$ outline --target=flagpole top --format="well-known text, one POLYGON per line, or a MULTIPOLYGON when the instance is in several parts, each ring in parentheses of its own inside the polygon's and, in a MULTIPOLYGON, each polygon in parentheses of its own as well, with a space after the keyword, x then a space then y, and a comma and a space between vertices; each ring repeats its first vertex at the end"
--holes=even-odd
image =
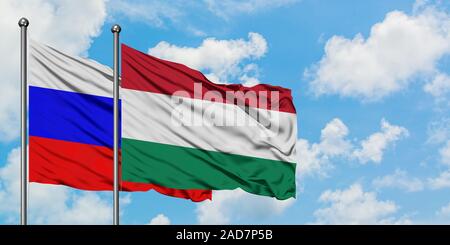
POLYGON ((19 20, 18 25, 21 27, 28 27, 29 23, 28 19, 27 19, 23 17, 19 20))
POLYGON ((120 25, 116 24, 112 26, 111 31, 113 33, 120 33, 121 32, 121 28, 120 25))

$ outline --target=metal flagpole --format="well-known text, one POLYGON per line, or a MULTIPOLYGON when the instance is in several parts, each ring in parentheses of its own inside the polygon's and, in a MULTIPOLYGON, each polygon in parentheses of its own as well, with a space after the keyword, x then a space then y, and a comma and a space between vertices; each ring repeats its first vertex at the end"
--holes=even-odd
POLYGON ((21 198, 20 221, 20 225, 27 225, 27 194, 28 188, 27 149, 27 28, 30 22, 25 18, 21 18, 18 23, 20 27, 21 31, 21 105, 20 103, 21 109, 21 169, 21 198))
POLYGON ((114 38, 114 42, 113 46, 114 52, 114 58, 113 85, 114 115, 114 172, 113 209, 113 225, 119 225, 119 161, 119 99, 119 34, 121 30, 120 26, 116 24, 111 28, 114 38))

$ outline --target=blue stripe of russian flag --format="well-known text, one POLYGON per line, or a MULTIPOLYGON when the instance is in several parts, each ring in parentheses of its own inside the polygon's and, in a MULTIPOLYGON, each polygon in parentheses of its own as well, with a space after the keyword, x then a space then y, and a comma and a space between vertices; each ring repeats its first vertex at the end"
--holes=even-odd
MULTIPOLYGON (((30 136, 36 136, 60 140, 87 144, 99 146, 113 147, 113 99, 106 97, 76 93, 52 89, 30 86, 29 89, 29 132, 30 136)), ((121 101, 119 101, 119 108, 121 108, 121 101)), ((119 133, 121 131, 119 125, 119 133)))

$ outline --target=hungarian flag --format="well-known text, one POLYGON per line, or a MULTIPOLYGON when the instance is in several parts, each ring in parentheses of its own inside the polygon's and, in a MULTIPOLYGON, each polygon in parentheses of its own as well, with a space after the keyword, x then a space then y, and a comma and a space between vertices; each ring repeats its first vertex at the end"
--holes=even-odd
POLYGON ((181 64, 159 59, 122 45, 122 80, 121 84, 123 132, 122 139, 123 180, 144 183, 152 183, 176 189, 205 189, 220 190, 240 188, 251 193, 283 199, 294 197, 296 192, 295 177, 295 145, 297 138, 296 114, 290 90, 270 85, 259 85, 248 87, 236 84, 222 85, 212 83, 200 72, 189 68, 181 64))
MULTIPOLYGON (((113 87, 112 70, 108 67, 91 60, 70 56, 50 47, 31 41, 30 45, 29 114, 29 178, 31 182, 66 185, 79 189, 100 191, 113 189, 113 104, 112 93, 113 87)), ((119 186, 121 191, 147 191, 153 189, 163 194, 177 197, 186 198, 196 201, 211 199, 211 191, 203 188, 199 190, 186 190, 169 188, 146 181, 120 181, 119 186)), ((148 174, 155 175, 159 173, 154 172, 148 174)))

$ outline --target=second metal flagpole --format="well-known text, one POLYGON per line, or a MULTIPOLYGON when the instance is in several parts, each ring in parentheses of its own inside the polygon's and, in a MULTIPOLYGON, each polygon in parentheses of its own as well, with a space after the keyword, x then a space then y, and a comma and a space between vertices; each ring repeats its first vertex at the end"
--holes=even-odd
POLYGON ((21 66, 21 105, 20 103, 21 111, 21 124, 20 122, 21 130, 21 170, 20 174, 21 180, 20 179, 21 187, 21 196, 20 201, 21 205, 20 210, 20 225, 27 225, 27 198, 28 186, 27 145, 27 28, 30 22, 25 18, 21 18, 18 23, 21 30, 21 56, 20 60, 21 66))
POLYGON ((113 69, 114 67, 113 76, 113 86, 114 114, 113 112, 114 120, 114 152, 113 156, 114 160, 114 179, 113 202, 113 225, 119 225, 119 34, 121 30, 120 26, 116 24, 111 28, 114 38, 114 45, 113 43, 114 54, 113 69))

